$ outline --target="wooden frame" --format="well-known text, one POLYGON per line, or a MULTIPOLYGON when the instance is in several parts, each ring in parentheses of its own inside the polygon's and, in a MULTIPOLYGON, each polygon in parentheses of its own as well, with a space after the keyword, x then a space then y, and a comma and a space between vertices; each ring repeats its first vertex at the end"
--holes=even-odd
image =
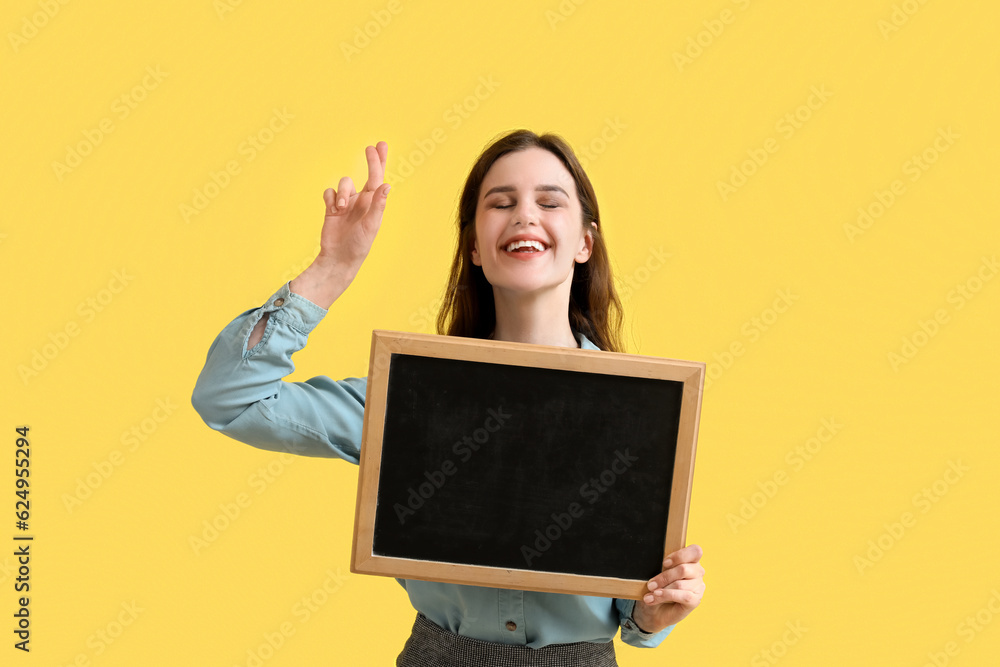
POLYGON ((467 338, 375 330, 373 334, 366 398, 351 565, 351 572, 405 578, 514 589, 638 599, 646 592, 647 577, 613 577, 534 570, 529 567, 498 567, 380 555, 374 548, 380 491, 379 487, 390 371, 395 355, 476 362, 670 381, 683 383, 679 401, 679 418, 663 550, 663 556, 685 546, 694 461, 705 371, 705 363, 609 352, 467 338))

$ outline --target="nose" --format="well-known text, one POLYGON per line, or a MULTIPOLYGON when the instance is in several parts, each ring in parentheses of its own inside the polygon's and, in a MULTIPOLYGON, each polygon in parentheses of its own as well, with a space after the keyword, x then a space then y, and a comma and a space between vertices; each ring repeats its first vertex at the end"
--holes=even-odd
POLYGON ((521 225, 527 226, 533 224, 537 224, 537 216, 533 204, 527 201, 519 202, 514 210, 514 226, 521 225))

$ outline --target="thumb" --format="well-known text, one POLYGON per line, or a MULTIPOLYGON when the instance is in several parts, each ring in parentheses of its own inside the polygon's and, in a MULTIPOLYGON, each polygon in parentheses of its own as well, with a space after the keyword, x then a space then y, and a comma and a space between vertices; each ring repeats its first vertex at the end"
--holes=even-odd
POLYGON ((326 206, 326 215, 332 215, 332 213, 335 209, 334 194, 335 194, 333 188, 328 188, 324 191, 323 196, 324 202, 326 206))
POLYGON ((375 192, 372 201, 371 208, 380 214, 385 210, 387 200, 387 196, 392 186, 384 182, 375 192))

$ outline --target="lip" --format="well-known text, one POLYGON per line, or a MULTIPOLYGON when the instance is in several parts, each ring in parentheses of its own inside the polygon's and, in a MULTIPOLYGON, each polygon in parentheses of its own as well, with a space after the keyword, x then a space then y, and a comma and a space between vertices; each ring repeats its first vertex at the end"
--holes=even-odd
POLYGON ((541 238, 530 234, 518 234, 507 239, 500 245, 500 249, 503 254, 507 256, 522 260, 526 260, 547 254, 550 249, 551 245, 541 238), (513 242, 525 240, 535 241, 539 243, 545 248, 543 251, 525 252, 508 252, 505 248, 513 242))
POLYGON ((519 252, 517 251, 511 252, 501 249, 501 253, 505 256, 522 261, 529 261, 545 255, 549 252, 548 247, 545 251, 523 252, 519 252))

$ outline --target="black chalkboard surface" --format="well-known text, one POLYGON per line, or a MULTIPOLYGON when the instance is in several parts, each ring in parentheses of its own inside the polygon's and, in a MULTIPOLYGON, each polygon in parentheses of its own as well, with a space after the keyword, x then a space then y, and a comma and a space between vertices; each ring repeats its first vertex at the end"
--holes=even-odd
POLYGON ((639 598, 647 579, 659 572, 664 554, 683 545, 704 364, 589 350, 375 331, 369 380, 352 570, 358 572, 514 588, 639 598))

